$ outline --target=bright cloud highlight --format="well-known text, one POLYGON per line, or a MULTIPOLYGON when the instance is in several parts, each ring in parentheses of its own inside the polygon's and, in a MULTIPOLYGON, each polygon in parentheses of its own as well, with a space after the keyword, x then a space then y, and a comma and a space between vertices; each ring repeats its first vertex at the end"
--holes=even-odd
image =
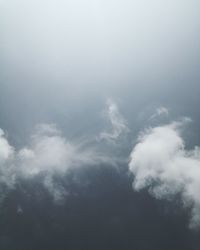
POLYGON ((190 224, 190 227, 196 227, 200 225, 200 198, 199 194, 200 186, 200 148, 196 147, 190 151, 185 148, 185 143, 181 135, 181 131, 184 125, 189 119, 185 119, 180 122, 173 122, 169 124, 148 129, 141 134, 138 139, 138 142, 131 153, 129 167, 130 171, 134 174, 134 180, 133 185, 134 189, 139 191, 144 188, 148 188, 151 194, 157 198, 162 199, 174 198, 176 194, 180 193, 182 198, 183 206, 192 206, 192 212, 190 224))

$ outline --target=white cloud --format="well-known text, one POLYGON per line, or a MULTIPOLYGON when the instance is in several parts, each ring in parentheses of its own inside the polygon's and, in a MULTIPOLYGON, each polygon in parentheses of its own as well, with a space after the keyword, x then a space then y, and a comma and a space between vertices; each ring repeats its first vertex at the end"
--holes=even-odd
POLYGON ((0 150, 1 148, 0 153, 0 162, 1 164, 6 162, 13 154, 13 152, 14 152, 12 147, 9 144, 6 138, 5 137, 4 131, 1 128, 0 130, 0 150))
POLYGON ((126 134, 129 130, 127 126, 127 122, 126 121, 120 113, 117 105, 110 99, 107 102, 107 106, 105 111, 104 114, 105 118, 109 121, 110 125, 110 131, 105 131, 100 134, 99 139, 102 140, 102 139, 108 141, 108 142, 112 142, 118 139, 122 136, 126 134))
POLYGON ((31 175, 35 175, 43 171, 49 171, 47 172, 58 171, 65 171, 70 165, 75 158, 79 159, 79 156, 77 150, 73 145, 68 142, 60 135, 60 131, 56 130, 54 125, 49 125, 45 124, 37 128, 37 132, 31 137, 30 145, 26 147, 21 149, 18 153, 18 160, 20 167, 24 174, 31 175))
POLYGON ((37 127, 36 132, 32 136, 29 145, 21 149, 17 154, 18 164, 22 172, 27 175, 36 175, 40 173, 45 171, 51 173, 65 173, 68 169, 85 165, 98 164, 104 162, 105 158, 91 146, 85 145, 84 142, 78 143, 71 142, 67 141, 65 137, 62 136, 61 131, 58 130, 55 125, 43 124, 38 126, 37 127))
POLYGON ((195 227, 200 225, 200 198, 199 194, 200 188, 200 148, 196 147, 192 150, 187 150, 183 139, 181 135, 181 129, 188 119, 185 119, 181 122, 173 122, 173 123, 148 129, 139 136, 138 141, 131 154, 130 158, 129 169, 135 175, 133 186, 135 190, 140 190, 144 188, 148 188, 151 194, 160 199, 164 199, 173 198, 176 194, 180 193, 182 198, 183 206, 192 206, 192 213, 190 223, 190 227, 195 227))
POLYGON ((4 185, 7 189, 14 188, 15 184, 18 179, 29 179, 37 177, 41 173, 45 173, 44 185, 52 194, 57 201, 64 193, 61 186, 53 182, 53 175, 58 174, 61 176, 65 175, 69 169, 85 166, 96 165, 107 162, 111 163, 109 158, 105 156, 96 150, 95 149, 94 145, 87 145, 83 142, 79 143, 70 142, 62 135, 61 131, 57 129, 55 125, 51 124, 42 124, 37 126, 35 132, 31 137, 29 144, 18 151, 11 146, 5 137, 4 133, 1 129, 0 132, 0 185, 4 185))
MULTIPOLYGON (((36 126, 34 133, 30 136, 30 140, 25 146, 18 150, 9 144, 3 130, 0 129, 0 192, 3 184, 8 191, 11 188, 15 188, 15 184, 22 179, 28 179, 30 180, 40 175, 44 176, 43 181, 44 186, 48 189, 50 193, 54 196, 55 200, 60 200, 67 192, 63 187, 54 181, 54 175, 62 177, 67 174, 68 170, 86 166, 96 166, 100 164, 106 164, 114 166, 117 164, 118 158, 112 155, 108 147, 105 152, 104 142, 103 143, 99 143, 91 138, 85 138, 76 142, 67 140, 62 134, 55 124, 40 124, 36 126)), ((128 131, 126 122, 119 112, 116 104, 110 100, 107 103, 107 109, 104 114, 112 126, 110 132, 103 132, 99 137, 100 140, 115 141, 128 131)))
POLYGON ((13 164, 14 153, 15 155, 14 149, 8 142, 3 131, 3 130, 0 129, 0 185, 6 186, 8 188, 12 188, 15 181, 15 173, 13 170, 14 167, 13 164))

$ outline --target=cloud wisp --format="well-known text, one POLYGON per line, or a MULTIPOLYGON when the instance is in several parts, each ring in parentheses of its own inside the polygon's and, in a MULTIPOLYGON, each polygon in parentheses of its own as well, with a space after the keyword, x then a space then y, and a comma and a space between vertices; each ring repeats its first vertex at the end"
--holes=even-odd
POLYGON ((138 191, 144 188, 147 188, 153 196, 159 199, 170 199, 175 197, 175 195, 180 194, 182 199, 183 206, 187 207, 191 207, 192 211, 190 223, 190 228, 195 228, 200 225, 200 198, 199 194, 200 186, 200 148, 196 146, 193 150, 187 150, 185 147, 185 143, 181 135, 182 129, 188 119, 184 119, 179 122, 173 122, 169 124, 148 129, 141 133, 138 139, 138 142, 131 153, 130 158, 129 169, 134 175, 133 188, 138 191))
POLYGON ((150 120, 153 120, 162 116, 168 116, 169 114, 169 110, 165 107, 161 106, 157 108, 155 113, 150 117, 150 120))
POLYGON ((126 135, 129 131, 126 120, 123 117, 119 111, 117 104, 110 99, 108 99, 107 102, 107 106, 105 111, 104 112, 104 116, 108 121, 110 124, 110 129, 111 130, 102 132, 99 137, 100 140, 105 140, 108 142, 114 142, 119 139, 124 135, 126 135))

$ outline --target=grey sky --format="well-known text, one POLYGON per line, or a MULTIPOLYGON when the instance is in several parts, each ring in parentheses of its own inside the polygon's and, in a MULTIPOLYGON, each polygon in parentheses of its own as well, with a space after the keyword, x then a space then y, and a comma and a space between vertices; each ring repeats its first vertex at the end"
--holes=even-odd
MULTIPOLYGON (((129 239, 128 221, 141 219, 142 229, 147 225, 143 216, 148 220, 151 216, 147 215, 144 206, 148 205, 155 218, 160 212, 152 210, 159 204, 165 204, 165 201, 154 203, 147 193, 136 194, 131 187, 134 178, 130 172, 137 177, 133 160, 129 164, 131 151, 133 156, 137 155, 138 136, 142 131, 146 131, 146 136, 151 139, 152 134, 144 129, 151 127, 153 132, 159 127, 165 133, 165 128, 173 121, 179 121, 184 117, 190 117, 192 121, 179 138, 185 143, 184 148, 179 150, 184 156, 184 160, 193 162, 193 158, 187 155, 189 151, 200 144, 199 124, 200 62, 200 18, 199 14, 200 4, 199 0, 83 0, 0 0, 0 145, 0 170, 2 174, 0 181, 6 187, 6 183, 14 194, 10 204, 24 211, 16 216, 27 217, 26 210, 19 202, 20 198, 22 203, 26 204, 23 192, 30 193, 36 198, 38 194, 48 201, 48 196, 43 189, 45 185, 50 192, 55 191, 55 196, 59 196, 62 192, 72 200, 72 208, 76 210, 76 202, 80 203, 80 207, 85 205, 85 198, 90 200, 88 207, 94 201, 106 208, 105 215, 113 207, 118 198, 113 188, 116 183, 119 196, 124 198, 128 207, 130 202, 133 213, 127 212, 127 217, 120 213, 114 218, 110 215, 102 222, 112 220, 111 233, 119 224, 121 228, 126 228, 123 239, 129 239), (82 168, 74 174, 69 167, 87 165, 84 172, 82 168), (108 195, 110 202, 104 203, 103 196, 108 192, 112 192, 108 195), (34 132, 36 126, 45 126, 46 130, 34 132), (87 189, 90 185, 95 185, 90 195, 87 189), (34 178, 27 179, 35 168, 34 178), (40 189, 35 196, 36 186, 40 189), (98 198, 99 190, 104 193, 98 198), (140 206, 143 214, 139 216, 140 206), (101 164, 103 169, 97 170, 101 164), (79 201, 78 196, 84 199, 79 201), (90 169, 91 165, 97 167, 90 169)), ((184 228, 187 242, 191 240, 187 228, 189 219, 188 214, 177 218, 176 229, 184 228)), ((155 219, 163 231, 172 232, 173 223, 155 219)), ((11 243, 16 232, 11 235, 0 235, 0 249, 7 236, 11 243)), ((151 249, 162 249, 155 239, 151 249)), ((199 203, 192 211, 199 216, 199 203)), ((35 198, 29 204, 41 207, 35 198)), ((180 241, 179 249, 185 250, 180 246, 187 246, 177 237, 180 241)), ((150 166, 146 162, 143 166, 145 172, 150 166)), ((187 177, 187 166, 185 171, 178 171, 187 177)), ((166 137, 162 137, 161 144, 165 145, 166 137)), ((148 249, 141 243, 139 250, 148 249)), ((149 155, 147 150, 146 156, 155 159, 154 155, 149 155)), ((79 210, 81 220, 85 217, 79 210)), ((192 184, 199 183, 196 177, 192 184)), ((125 211, 122 204, 117 207, 125 211)), ((112 249, 102 246, 101 250, 112 249)), ((149 179, 148 170, 144 176, 149 179)), ((4 194, 4 189, 0 189, 0 194, 4 194)), ((99 210, 94 206, 92 212, 99 210)), ((143 156, 138 161, 143 163, 143 156)), ((172 211, 177 204, 173 203, 172 211)), ((77 246, 71 249, 82 249, 77 246)), ((119 244, 120 250, 125 248, 119 244)), ((146 145, 144 140, 141 148, 146 145)), ((27 218, 33 218, 31 213, 27 218)), ((11 221, 5 224, 12 225, 11 221)), ((189 188, 185 183, 184 188, 189 188)), ((160 167, 166 168, 166 164, 160 167)), ((74 221, 70 225, 74 227, 74 221)), ((179 158, 175 151, 174 155, 179 158)), ((100 248, 89 248, 95 250, 100 248)), ((155 142, 150 142, 155 146, 155 142)))

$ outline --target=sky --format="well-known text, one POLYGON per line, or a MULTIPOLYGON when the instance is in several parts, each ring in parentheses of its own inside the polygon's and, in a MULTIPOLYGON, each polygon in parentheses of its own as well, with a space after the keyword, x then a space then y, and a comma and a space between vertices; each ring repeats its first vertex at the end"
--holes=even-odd
POLYGON ((0 249, 15 250, 55 249, 84 250, 133 250, 198 250, 200 246, 199 234, 200 222, 200 138, 199 85, 200 21, 199 13, 200 3, 196 0, 185 1, 175 0, 106 0, 0 0, 0 172, 0 249))

